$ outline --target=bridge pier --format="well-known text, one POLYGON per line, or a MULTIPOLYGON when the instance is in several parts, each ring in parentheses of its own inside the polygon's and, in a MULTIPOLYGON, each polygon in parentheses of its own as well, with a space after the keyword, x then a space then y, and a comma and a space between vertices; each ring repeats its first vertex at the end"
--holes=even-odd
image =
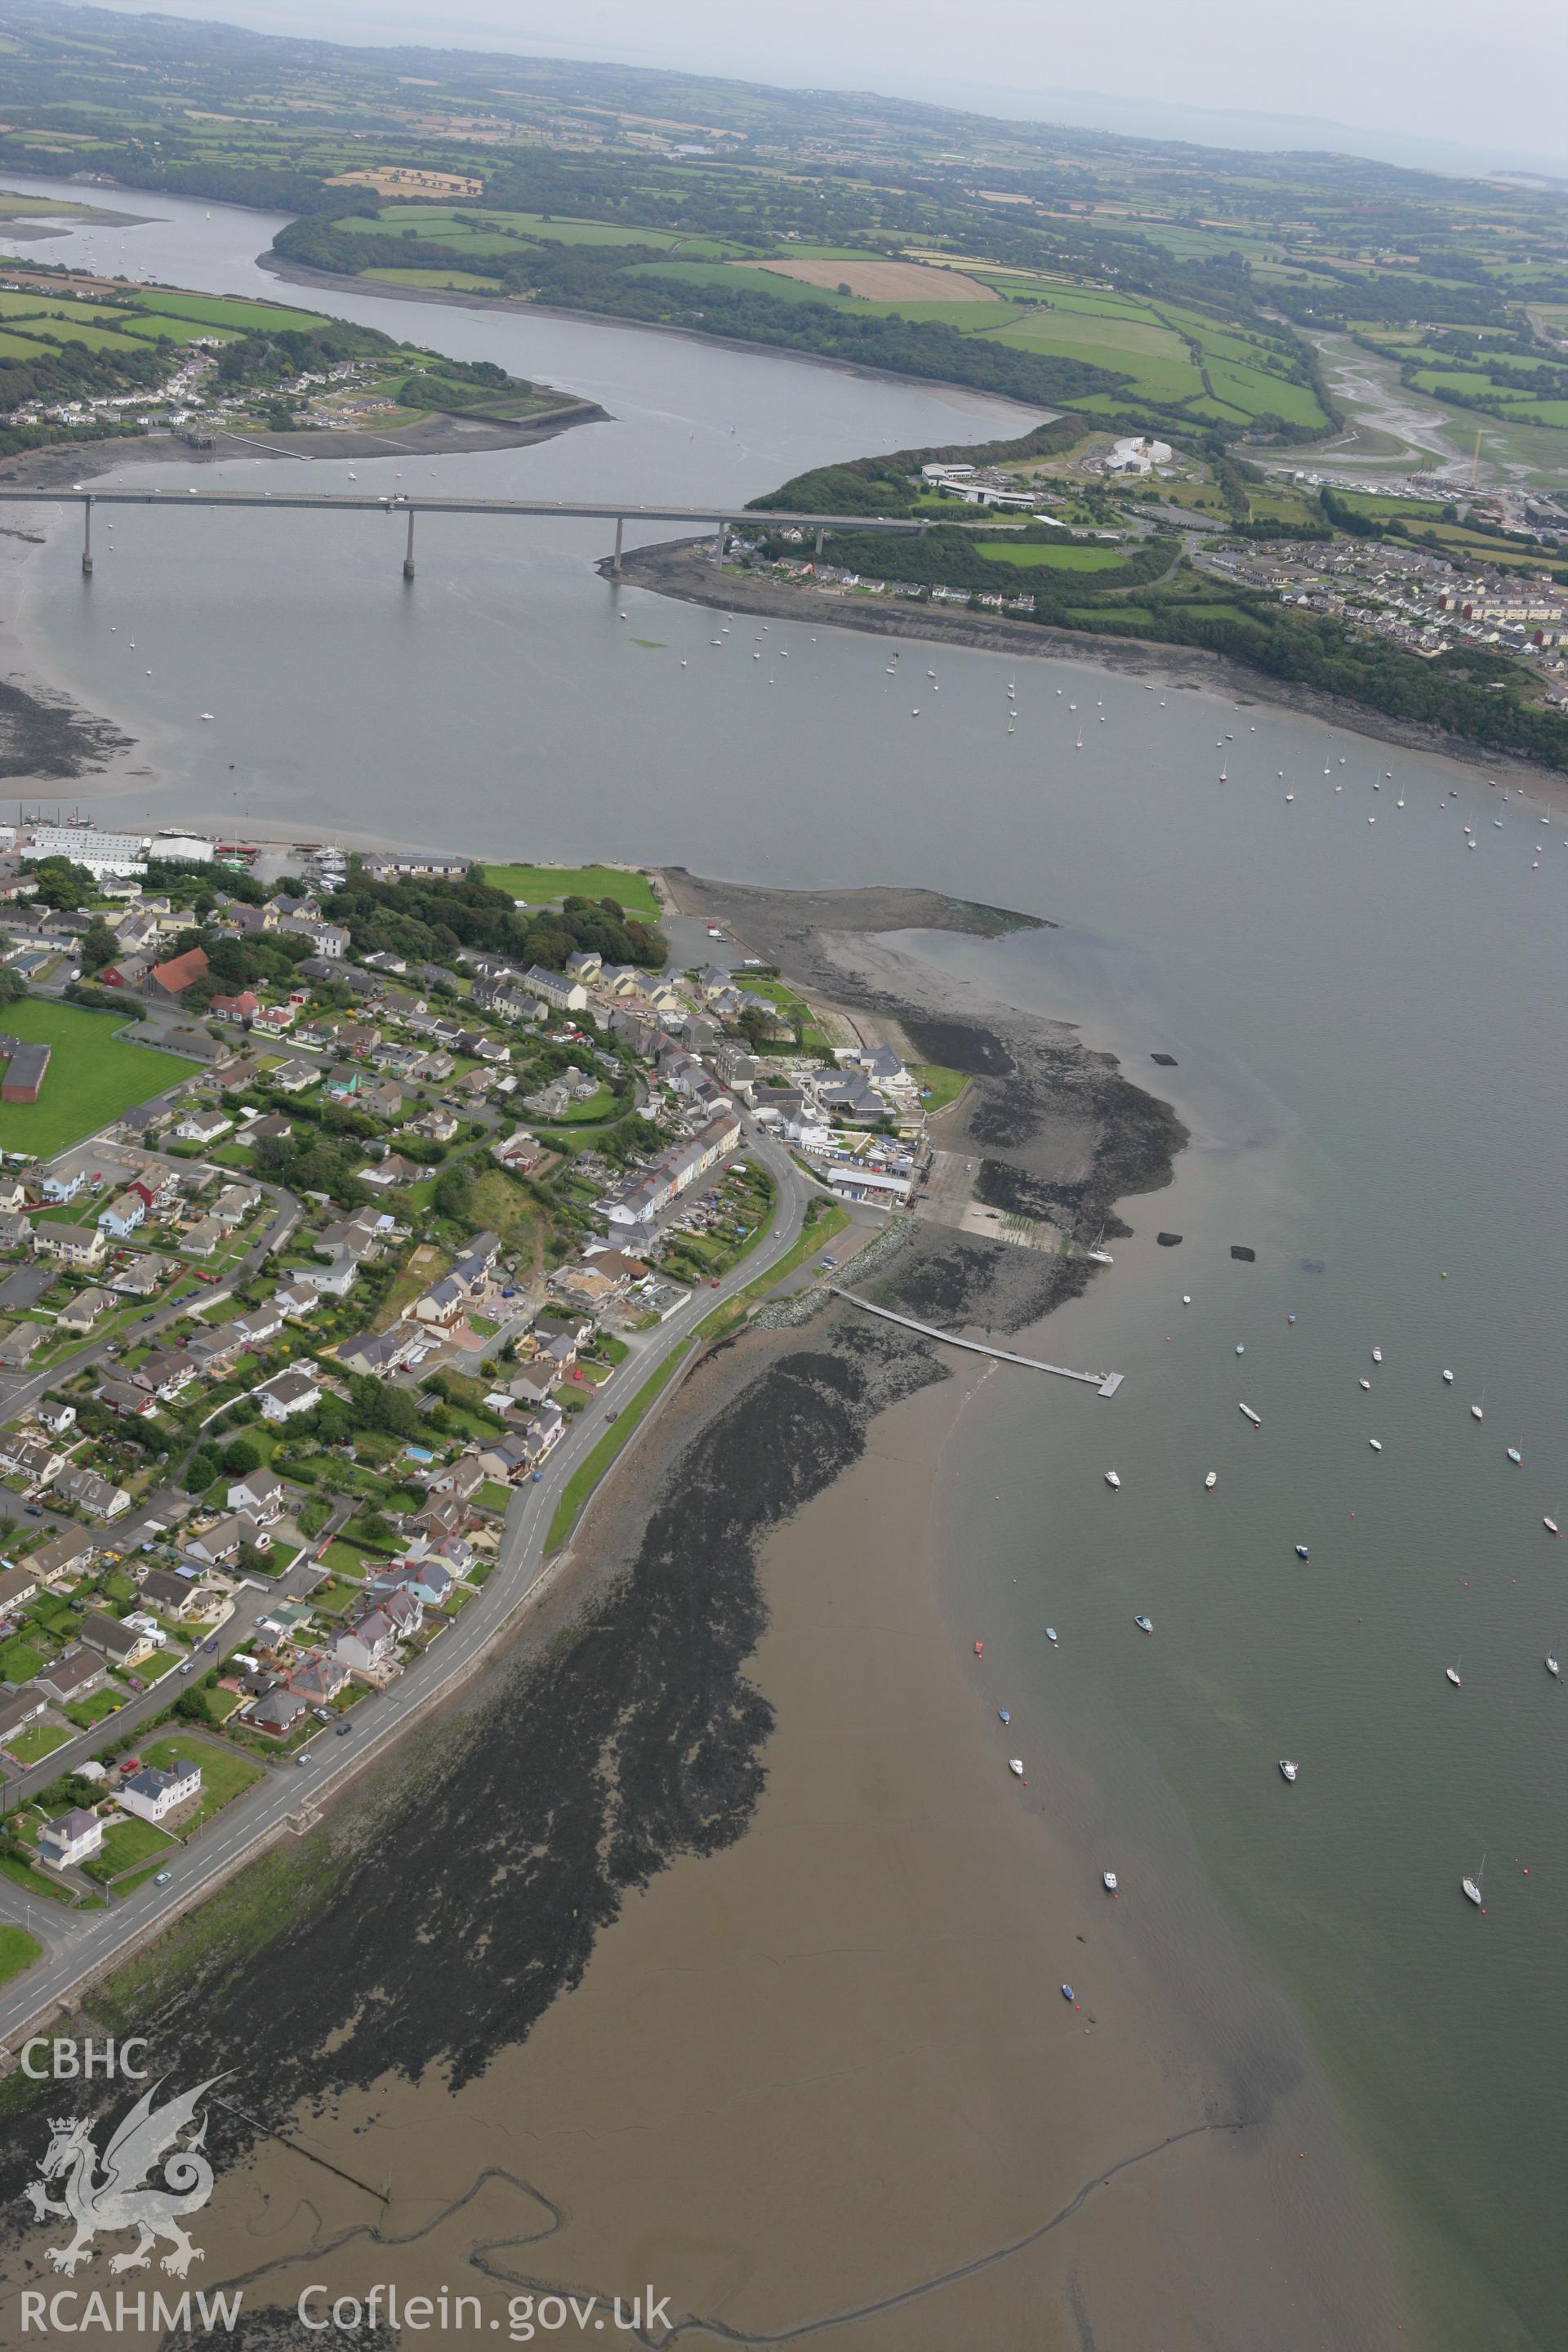
POLYGON ((84 502, 84 519, 85 528, 83 551, 81 558, 81 571, 84 578, 90 578, 93 574, 93 559, 91 546, 91 523, 92 501, 89 496, 84 502))
POLYGON ((416 575, 414 547, 415 521, 415 510, 410 507, 407 517, 407 531, 405 553, 403 565, 403 577, 405 582, 412 582, 416 575))
POLYGON ((713 560, 717 567, 722 567, 726 553, 728 527, 726 521, 720 521, 715 538, 713 560))
POLYGON ((825 530, 823 526, 819 525, 816 530, 815 543, 815 554, 819 560, 824 552, 825 534, 825 530))
POLYGON ((616 520, 611 570, 611 577, 617 580, 622 576, 622 557, 625 518, 618 516, 616 520))

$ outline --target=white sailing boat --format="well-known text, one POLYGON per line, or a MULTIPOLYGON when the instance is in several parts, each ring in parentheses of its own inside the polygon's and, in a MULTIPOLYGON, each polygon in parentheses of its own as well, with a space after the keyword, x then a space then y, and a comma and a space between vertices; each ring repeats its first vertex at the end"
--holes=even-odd
POLYGON ((1468 1875, 1462 1879, 1462 1889, 1468 1899, 1479 1907, 1483 1906, 1483 1874, 1486 1856, 1483 1852, 1482 1862, 1473 1878, 1468 1875))
POLYGON ((1024 1778, 1024 1765, 1022 1759, 1016 1758, 1008 1759, 1008 1769, 1016 1777, 1024 1778))
POLYGON ((1554 1679, 1560 1678, 1561 1671, 1560 1662, 1554 1654, 1547 1653, 1544 1661, 1546 1670, 1554 1679))
POLYGON ((1444 1368, 1441 1376, 1444 1383, 1447 1385, 1453 1385, 1455 1377, 1451 1369, 1444 1368))
POLYGON ((1102 1874, 1102 1884, 1106 1890, 1113 1895, 1117 1895, 1119 1884, 1117 1874, 1113 1871, 1107 1871, 1102 1874))
POLYGON ((1449 1665, 1444 1669, 1447 1680, 1457 1689, 1462 1687, 1461 1678, 1457 1665, 1449 1665))

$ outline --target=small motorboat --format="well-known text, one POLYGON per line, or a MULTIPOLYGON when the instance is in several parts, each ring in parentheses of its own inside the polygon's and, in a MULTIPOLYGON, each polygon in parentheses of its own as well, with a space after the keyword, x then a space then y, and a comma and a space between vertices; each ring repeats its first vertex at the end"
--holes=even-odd
POLYGON ((1068 1983, 1063 1982, 1060 1988, 1062 1997, 1070 2004, 1074 2002, 1075 1998, 1072 1987, 1068 1983))
POLYGON ((1455 1376, 1451 1369, 1444 1368, 1441 1376, 1444 1383, 1451 1386, 1454 1382, 1455 1376))
POLYGON ((1143 1613, 1135 1614, 1134 1622, 1138 1628, 1146 1634, 1152 1634, 1154 1629, 1152 1619, 1143 1613))
POLYGON ((977 1657, 983 1655, 984 1645, 984 1641, 976 1640, 973 1643, 973 1653, 977 1657))
POLYGON ((1383 1352, 1380 1346, 1374 1345, 1371 1350, 1372 1360, 1374 1363, 1381 1364, 1383 1360, 1383 1352))
POLYGON ((1205 1490, 1212 1492, 1217 1484, 1217 1473, 1212 1470, 1205 1476, 1204 1482, 1205 1490))
POLYGON ((1544 1528, 1555 1537, 1561 1537, 1561 1530, 1556 1521, 1552 1517, 1544 1517, 1542 1523, 1544 1528))
POLYGON ((1244 1344, 1237 1343, 1235 1349, 1235 1352, 1237 1357, 1243 1356, 1246 1351, 1244 1344))
POLYGON ((1121 1482, 1118 1474, 1112 1469, 1104 1474, 1106 1485, 1114 1490, 1120 1490, 1121 1482))
POLYGON ((1056 1629, 1050 1625, 1045 1629, 1046 1638, 1054 1646, 1058 1645, 1058 1638, 1056 1629))
POLYGON ((998 1708, 999 1720, 1005 1725, 1009 1724, 1011 1719, 1010 1710, 1006 1708, 998 1708))
POLYGON ((1506 1449, 1507 1458, 1517 1466, 1522 1464, 1522 1454, 1521 1449, 1510 1445, 1506 1449))
POLYGON ((1544 1664, 1546 1670, 1554 1679, 1560 1678, 1561 1673, 1560 1662, 1555 1654, 1548 1653, 1545 1657, 1544 1664))
POLYGON ((1371 1437, 1368 1442, 1371 1450, 1380 1453, 1383 1449, 1381 1441, 1371 1437))
POLYGON ((1298 1778, 1299 1767, 1295 1760, 1281 1759, 1279 1763, 1279 1769, 1287 1781, 1293 1784, 1298 1778))
POLYGON ((1119 1885, 1117 1874, 1114 1871, 1107 1871, 1102 1874, 1102 1884, 1106 1890, 1113 1895, 1117 1894, 1119 1885))
POLYGON ((1190 1294, 1184 1294, 1181 1301, 1184 1307, 1192 1303, 1190 1294))
POLYGON ((1461 1678, 1457 1667, 1449 1665, 1445 1668, 1446 1679, 1457 1689, 1462 1687, 1461 1678))
POLYGON ((1363 1391, 1370 1392, 1372 1385, 1369 1379, 1363 1377, 1359 1379, 1359 1385, 1363 1391))
POLYGON ((1256 1428, 1259 1428, 1261 1424, 1261 1417, 1256 1411, 1244 1402, 1238 1401, 1238 1408, 1256 1428))
POLYGON ((1479 1423, 1484 1419, 1483 1408, 1478 1404, 1472 1404, 1469 1409, 1471 1417, 1479 1423))
POLYGON ((1008 1759, 1008 1769, 1016 1777, 1022 1779, 1024 1775, 1024 1767, 1022 1759, 1016 1758, 1008 1759))
POLYGON ((1302 1561, 1310 1561, 1310 1553, 1308 1546, 1298 1542, 1294 1548, 1296 1555, 1302 1561))

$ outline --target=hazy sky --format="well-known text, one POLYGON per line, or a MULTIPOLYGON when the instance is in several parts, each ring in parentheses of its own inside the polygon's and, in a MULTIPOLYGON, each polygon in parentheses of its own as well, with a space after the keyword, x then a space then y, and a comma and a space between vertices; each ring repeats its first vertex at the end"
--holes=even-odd
POLYGON ((1059 113, 1048 100, 1068 90, 1263 116, 1305 117, 1450 143, 1568 173, 1568 8, 1562 0, 1510 0, 1502 7, 1465 0, 1206 0, 1181 8, 1165 0, 1124 0, 1110 10, 1042 6, 1039 0, 969 0, 961 10, 934 0, 793 0, 773 8, 714 0, 583 0, 563 13, 529 0, 164 0, 164 10, 353 42, 412 40, 682 68, 798 87, 859 88, 1020 115, 1059 113))

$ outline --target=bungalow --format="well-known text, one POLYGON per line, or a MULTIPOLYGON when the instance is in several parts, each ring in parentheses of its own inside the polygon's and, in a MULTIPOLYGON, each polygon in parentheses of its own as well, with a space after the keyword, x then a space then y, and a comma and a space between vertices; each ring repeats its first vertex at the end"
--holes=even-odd
POLYGON ((160 1615, 182 1622, 203 1612, 204 1599, 207 1591, 195 1579, 149 1567, 142 1576, 140 1589, 142 1601, 160 1615))
POLYGON ((186 1757, 175 1757, 167 1770, 146 1766, 122 1781, 115 1792, 116 1801, 122 1809, 157 1825, 199 1793, 203 1779, 201 1766, 186 1757))
POLYGON ((105 1659, 91 1648, 73 1644, 54 1660, 40 1667, 35 1678, 38 1686, 56 1703, 62 1706, 93 1696, 106 1682, 105 1659))
POLYGON ((359 1181, 380 1192, 389 1192, 394 1188, 420 1181, 429 1172, 422 1166, 395 1152, 389 1152, 381 1160, 356 1171, 359 1181))
POLYGON ((321 1391, 316 1382, 301 1370, 290 1370, 277 1375, 253 1391, 264 1417, 272 1423, 283 1422, 313 1409, 318 1402, 321 1391))
POLYGON ((367 1599, 374 1606, 381 1606, 391 1593, 401 1590, 410 1592, 425 1609, 442 1606, 452 1588, 453 1577, 447 1568, 437 1560, 429 1559, 417 1562, 406 1561, 369 1580, 364 1588, 367 1599))
POLYGON ((347 1100, 356 1096, 364 1081, 363 1072, 343 1065, 334 1066, 328 1075, 325 1090, 329 1097, 336 1101, 347 1100))
POLYGON ((89 1611, 83 1618, 79 1631, 82 1643, 100 1654, 111 1664, 126 1669, 132 1668, 151 1654, 153 1645, 144 1634, 100 1611, 89 1611))
POLYGON ((29 1567, 38 1579, 49 1584, 79 1581, 91 1565, 95 1549, 94 1538, 86 1529, 68 1528, 48 1539, 32 1555, 29 1567))
POLYGON ((140 1190, 128 1190, 112 1200, 100 1211, 97 1222, 100 1227, 118 1240, 126 1240, 144 1222, 147 1213, 147 1201, 140 1190))
POLYGON ((536 1166, 542 1155, 543 1148, 530 1131, 521 1128, 502 1140, 491 1144, 490 1155, 503 1167, 520 1174, 527 1174, 536 1166))
POLYGON ((149 1297, 154 1294, 164 1271, 164 1262, 152 1253, 142 1253, 131 1258, 124 1266, 105 1276, 105 1280, 112 1289, 141 1297, 149 1297))
POLYGON ((275 1302, 289 1320, 303 1320, 319 1308, 321 1295, 317 1287, 297 1279, 275 1293, 275 1302))
POLYGON ((282 1482, 275 1472, 262 1466, 228 1485, 226 1499, 230 1511, 247 1514, 260 1525, 269 1525, 282 1515, 287 1499, 282 1482))
POLYGON ((68 1505, 94 1519, 110 1520, 121 1516, 130 1506, 130 1493, 89 1468, 70 1466, 64 1470, 54 1483, 53 1492, 68 1505))
POLYGON ((232 1184, 224 1188, 212 1206, 210 1213, 215 1220, 226 1226, 237 1228, 262 1201, 263 1195, 253 1186, 232 1184))
POLYGON ((407 1131, 417 1138, 439 1144, 447 1143, 458 1133, 460 1121, 446 1108, 437 1106, 411 1122, 407 1131))
POLYGON ((268 1114, 247 1125, 242 1140, 252 1147, 262 1142, 289 1140, 294 1133, 293 1122, 279 1114, 268 1114))
POLYGON ((46 1710, 48 1701, 40 1685, 36 1683, 23 1685, 19 1690, 0 1692, 0 1747, 34 1723, 46 1710))
POLYGON ((269 1074, 268 1083, 272 1089, 291 1095, 300 1093, 316 1084, 321 1076, 321 1065, 309 1061, 297 1058, 286 1061, 269 1074))
POLYGON ((174 1247, 181 1255, 209 1259, 227 1236, 226 1230, 215 1218, 203 1216, 192 1223, 176 1238, 174 1247))
POLYGON ((279 1684, 255 1701, 249 1710, 247 1720, 258 1730, 280 1738, 286 1735, 308 1711, 310 1702, 305 1696, 292 1689, 286 1684, 279 1684))
POLYGON ((214 1142, 232 1129, 234 1121, 221 1111, 214 1108, 197 1107, 186 1112, 174 1129, 174 1139, 205 1146, 214 1142))
POLYGON ((59 1328, 75 1332, 88 1333, 106 1311, 111 1311, 117 1303, 107 1290, 90 1286, 77 1294, 55 1313, 55 1321, 59 1328))
POLYGON ((36 1410, 36 1417, 41 1426, 49 1435, 61 1436, 76 1423, 78 1417, 76 1406, 59 1398, 47 1396, 36 1410))
POLYGON ((285 1327, 281 1308, 272 1302, 235 1318, 229 1328, 246 1349, 258 1349, 278 1336, 285 1327))
POLYGON ((132 1375, 134 1383, 163 1402, 171 1402, 181 1393, 197 1378, 200 1367, 189 1349, 175 1348, 152 1350, 132 1375))
POLYGON ((94 1267, 100 1264, 107 1252, 107 1238, 102 1231, 61 1223, 37 1224, 34 1230, 35 1245, 38 1255, 59 1260, 67 1265, 94 1267))
POLYGON ((417 1326, 410 1323, 398 1323, 381 1334, 363 1332, 343 1342, 338 1351, 338 1360, 350 1370, 368 1377, 384 1379, 407 1363, 421 1348, 425 1336, 417 1326))
POLYGON ((0 1366, 14 1370, 26 1366, 37 1349, 50 1334, 50 1327, 39 1322, 20 1322, 0 1335, 0 1366))
POLYGON ((156 1412, 157 1400, 151 1391, 138 1387, 132 1381, 106 1380, 97 1392, 99 1402, 121 1417, 143 1419, 156 1412))
POLYGON ((97 1813, 81 1808, 70 1808, 47 1823, 38 1833, 37 1849, 41 1861, 57 1871, 77 1866, 100 1850, 103 1835, 103 1822, 97 1813))
POLYGON ((246 990, 236 995, 214 995, 210 1000, 207 1009, 209 1016, 242 1025, 254 1020, 259 1009, 259 1000, 251 991, 246 990))
POLYGON ((225 1566, 236 1562, 244 1545, 266 1550, 272 1540, 259 1522, 247 1512, 240 1510, 218 1519, 199 1535, 185 1539, 185 1548, 192 1558, 207 1566, 225 1566))

